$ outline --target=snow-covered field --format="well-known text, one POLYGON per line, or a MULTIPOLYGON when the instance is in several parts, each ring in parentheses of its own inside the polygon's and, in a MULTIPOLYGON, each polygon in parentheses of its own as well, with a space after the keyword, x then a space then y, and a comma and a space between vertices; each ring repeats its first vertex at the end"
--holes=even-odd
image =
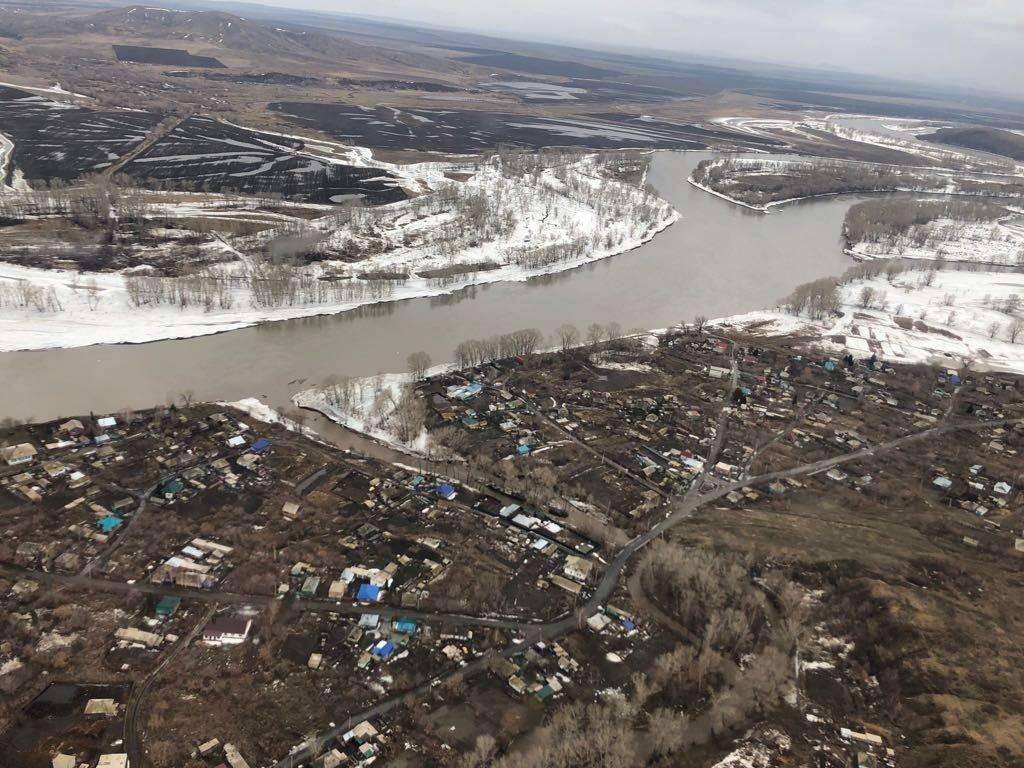
MULTIPOLYGON (((472 238, 457 203, 449 210, 429 211, 430 196, 360 211, 358 227, 329 216, 306 225, 330 249, 372 240, 379 250, 353 265, 328 259, 303 268, 300 276, 314 284, 327 273, 343 280, 326 298, 301 295, 271 307, 254 301, 248 282, 238 275, 247 265, 246 241, 223 245, 237 260, 210 268, 232 279, 228 308, 163 303, 134 306, 124 274, 108 273, 78 276, 72 272, 0 264, 0 289, 17 292, 19 284, 33 285, 53 298, 46 308, 0 306, 0 351, 110 343, 133 343, 198 336, 246 327, 260 322, 343 312, 371 303, 451 293, 473 284, 526 280, 533 276, 566 270, 638 247, 680 217, 668 204, 637 187, 601 175, 592 155, 559 169, 523 174, 505 173, 496 162, 477 167, 465 183, 444 178, 447 167, 435 163, 402 168, 406 187, 427 190, 456 185, 461 199, 472 198, 488 221, 483 236, 472 238), (456 274, 443 280, 421 272, 485 263, 492 269, 456 274), (380 281, 359 281, 357 273, 404 272, 408 278, 383 285, 380 281)), ((194 203, 176 206, 178 216, 205 215, 207 205, 194 203)), ((349 151, 345 159, 372 162, 368 155, 349 151)), ((282 235, 296 226, 289 221, 282 235)))
POLYGON ((835 356, 849 352, 860 358, 875 353, 880 360, 895 363, 928 363, 957 368, 966 360, 978 369, 997 370, 1024 374, 1024 331, 1020 332, 1015 343, 1010 341, 1010 329, 1015 322, 1024 322, 1024 274, 1017 272, 966 271, 944 270, 935 273, 932 285, 924 285, 924 271, 900 273, 891 284, 885 277, 855 281, 840 287, 843 317, 817 321, 785 313, 782 308, 715 320, 716 327, 744 329, 766 335, 798 335, 818 338, 814 345, 835 356), (1007 301, 1019 295, 1020 306, 1007 312, 1007 301), (866 288, 872 293, 869 307, 863 307, 866 288))
POLYGON ((852 245, 847 251, 857 259, 884 259, 899 258, 967 262, 1008 266, 1024 265, 1024 224, 1017 216, 994 222, 970 222, 947 219, 940 219, 915 227, 914 232, 893 242, 859 242, 852 245))

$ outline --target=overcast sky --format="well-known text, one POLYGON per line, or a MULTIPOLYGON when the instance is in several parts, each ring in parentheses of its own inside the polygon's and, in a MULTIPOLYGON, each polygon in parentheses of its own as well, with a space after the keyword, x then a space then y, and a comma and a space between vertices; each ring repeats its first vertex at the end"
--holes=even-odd
POLYGON ((294 0, 256 0, 267 4, 297 8, 313 8, 411 21, 527 39, 637 47, 765 61, 796 66, 832 68, 928 82, 944 82, 1024 95, 1024 0, 294 0))

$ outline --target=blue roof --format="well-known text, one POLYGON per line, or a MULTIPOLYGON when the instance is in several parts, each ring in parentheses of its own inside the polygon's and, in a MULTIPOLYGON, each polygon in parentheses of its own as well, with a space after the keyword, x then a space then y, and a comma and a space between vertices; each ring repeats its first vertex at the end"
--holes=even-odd
POLYGON ((622 622, 624 627, 627 631, 631 631, 635 628, 635 624, 632 620, 626 619, 622 622))
POLYGON ((530 446, 525 444, 517 446, 517 453, 520 455, 526 455, 530 453, 530 446))
POLYGON ((417 628, 417 623, 415 620, 408 618, 399 618, 394 624, 395 631, 405 634, 411 634, 415 632, 417 628))
POLYGON ((98 519, 97 526, 105 533, 109 533, 119 527, 123 522, 121 518, 113 515, 110 515, 99 520, 98 519))
POLYGON ((251 445, 251 450, 258 453, 262 452, 268 449, 271 445, 270 441, 265 438, 259 438, 251 445))
POLYGON ((374 601, 379 600, 380 588, 374 585, 368 583, 364 583, 360 587, 357 594, 357 600, 374 601))
POLYGON ((381 658, 386 659, 390 657, 395 652, 395 646, 392 642, 388 641, 380 645, 374 647, 373 654, 381 658))
POLYGON ((456 489, 450 484, 445 483, 440 485, 437 490, 438 495, 445 498, 448 498, 456 495, 456 489))

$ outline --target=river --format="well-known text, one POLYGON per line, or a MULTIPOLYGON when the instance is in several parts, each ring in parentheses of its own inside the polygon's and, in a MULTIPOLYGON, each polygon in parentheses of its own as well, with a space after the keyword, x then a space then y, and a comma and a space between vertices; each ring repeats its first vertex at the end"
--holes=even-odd
POLYGON ((189 389, 200 400, 235 400, 254 395, 275 408, 286 405, 295 391, 318 384, 332 374, 355 376, 401 371, 410 352, 425 350, 436 361, 449 360, 458 342, 533 326, 548 334, 567 321, 584 330, 589 323, 617 321, 623 329, 663 327, 699 316, 718 317, 776 305, 798 283, 841 273, 852 263, 843 253, 840 232, 845 212, 856 198, 848 197, 799 202, 764 216, 700 191, 686 182, 693 167, 710 153, 659 153, 654 159, 648 181, 681 212, 682 219, 641 248, 577 269, 523 283, 495 283, 443 297, 387 303, 340 315, 277 322, 211 336, 134 345, 109 345, 0 354, 0 418, 43 420, 82 413, 105 413, 166 403, 189 389))

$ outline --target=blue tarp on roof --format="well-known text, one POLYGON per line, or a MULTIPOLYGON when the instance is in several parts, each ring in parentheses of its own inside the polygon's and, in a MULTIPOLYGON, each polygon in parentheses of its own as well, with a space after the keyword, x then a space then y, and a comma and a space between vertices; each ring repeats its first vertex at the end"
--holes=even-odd
POLYGON ((357 594, 357 599, 363 601, 378 601, 380 594, 380 588, 374 585, 368 583, 364 583, 360 587, 357 594))
POLYGON ((109 533, 119 527, 123 522, 121 518, 112 515, 99 519, 97 525, 102 532, 109 533))
POLYGON ((256 453, 261 453, 267 450, 271 445, 270 441, 265 438, 259 438, 251 445, 251 450, 256 453))

